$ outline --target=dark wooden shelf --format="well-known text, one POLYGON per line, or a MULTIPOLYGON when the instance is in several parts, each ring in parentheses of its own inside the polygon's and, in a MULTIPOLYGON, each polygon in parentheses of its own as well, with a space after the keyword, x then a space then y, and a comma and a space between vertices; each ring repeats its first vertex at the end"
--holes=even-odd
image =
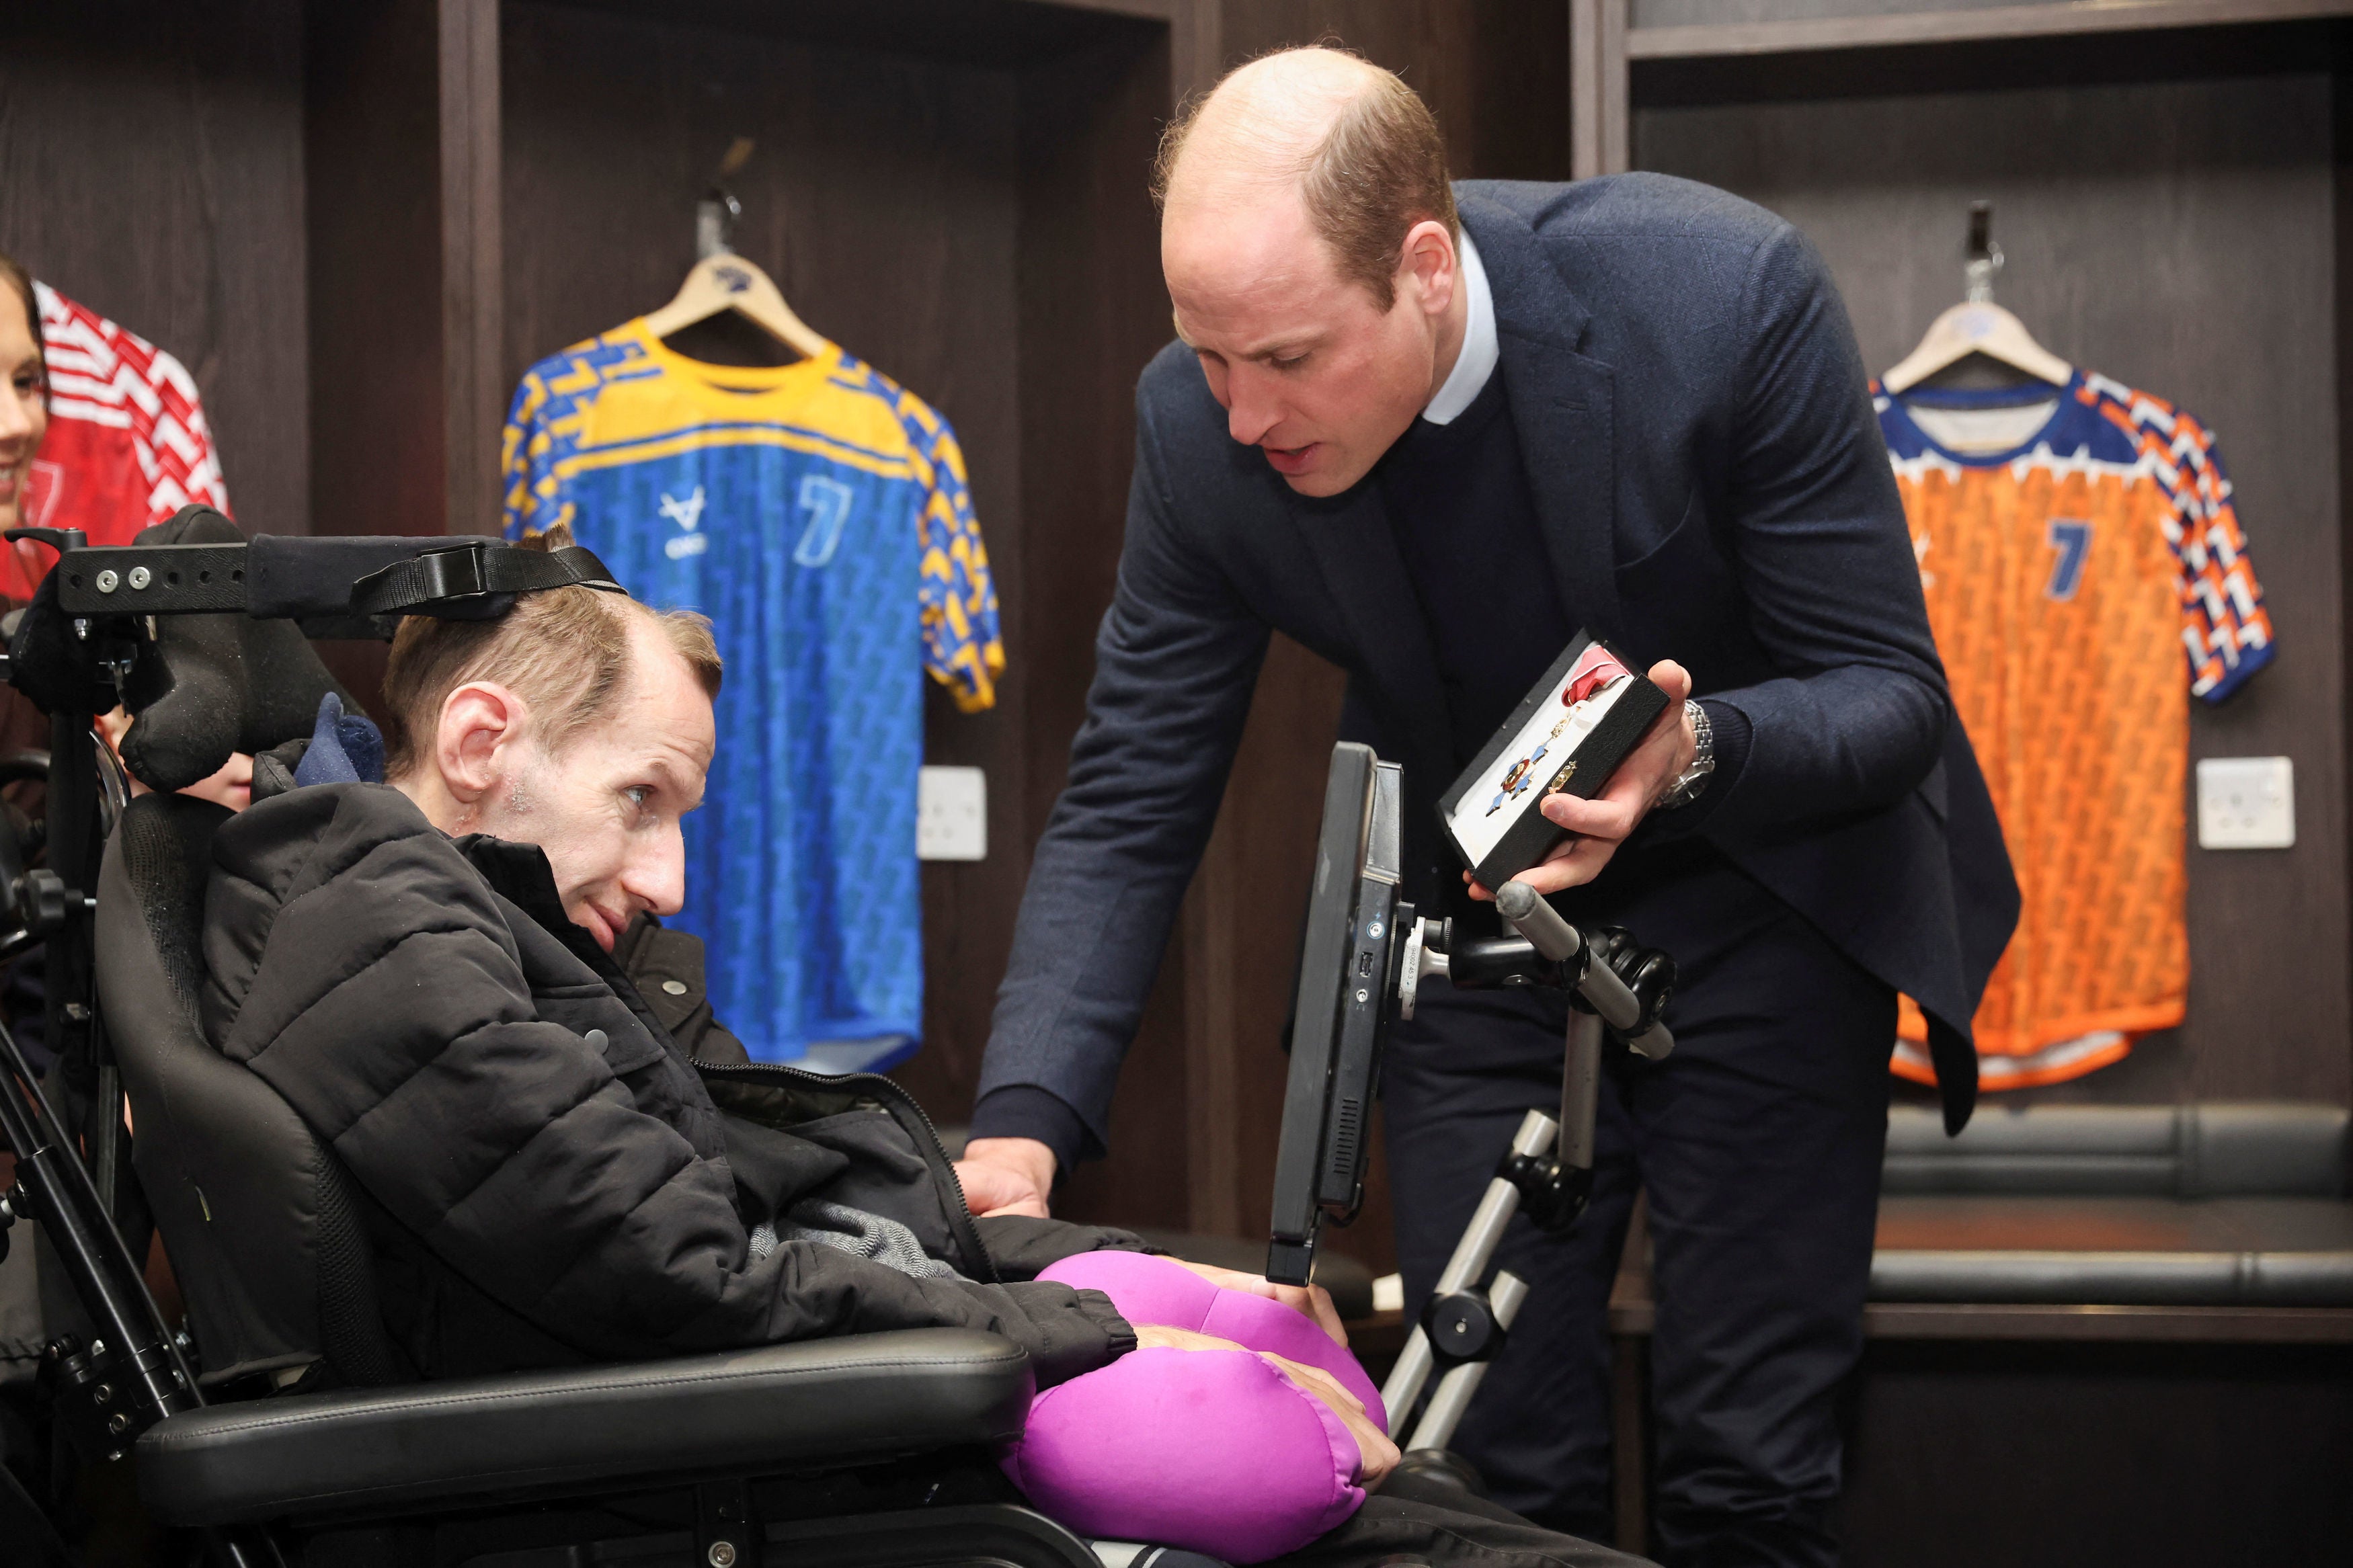
POLYGON ((1178 0, 799 0, 783 7, 766 0, 545 0, 568 8, 723 30, 755 37, 790 38, 798 42, 871 49, 896 55, 996 67, 1031 65, 1112 38, 1139 23, 1167 24, 1178 0))
MULTIPOLYGON (((1873 1340, 1905 1340, 2284 1344, 2353 1344, 2353 1308, 2172 1307, 2017 1303, 1877 1303, 1865 1308, 1865 1333, 1873 1340)), ((1619 1336, 1644 1336, 1652 1331, 1656 1310, 1652 1301, 1620 1298, 1610 1304, 1610 1331, 1619 1336)))
POLYGON ((2353 16, 2353 2, 2339 0, 2080 0, 2066 4, 2024 5, 1977 10, 1873 15, 1758 23, 1633 27, 1626 35, 1630 60, 1698 60, 1850 49, 2007 41, 2336 18, 2353 16))
POLYGON ((1874 1339, 1932 1339, 2274 1343, 2353 1343, 2353 1309, 2117 1306, 2049 1304, 1873 1303, 1865 1309, 1865 1334, 1874 1339))

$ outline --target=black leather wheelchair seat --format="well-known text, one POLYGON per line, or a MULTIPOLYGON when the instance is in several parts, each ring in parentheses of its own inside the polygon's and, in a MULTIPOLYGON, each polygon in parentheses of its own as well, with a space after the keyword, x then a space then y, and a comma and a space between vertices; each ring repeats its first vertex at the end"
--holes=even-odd
POLYGON ((1034 1387, 1025 1353, 1004 1338, 970 1330, 932 1329, 835 1338, 659 1362, 272 1398, 190 1411, 153 1426, 135 1446, 139 1490, 153 1514, 167 1523, 194 1526, 357 1511, 625 1480, 832 1468, 956 1446, 997 1444, 1019 1435, 1034 1387))

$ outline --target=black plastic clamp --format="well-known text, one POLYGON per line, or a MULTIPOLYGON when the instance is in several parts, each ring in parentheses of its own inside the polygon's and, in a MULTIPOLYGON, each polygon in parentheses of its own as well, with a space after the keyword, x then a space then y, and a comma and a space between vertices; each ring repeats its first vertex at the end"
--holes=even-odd
POLYGON ((1501 1352, 1508 1339, 1508 1331, 1496 1321, 1493 1306, 1485 1289, 1475 1288, 1434 1297, 1425 1307, 1419 1321, 1440 1373, 1462 1364, 1489 1361, 1501 1352))
POLYGON ((1520 1193, 1521 1207, 1537 1229, 1546 1234, 1560 1234, 1572 1227, 1589 1202, 1593 1178, 1591 1170, 1566 1165, 1552 1153, 1525 1154, 1509 1150, 1499 1163, 1494 1174, 1511 1183, 1520 1193))

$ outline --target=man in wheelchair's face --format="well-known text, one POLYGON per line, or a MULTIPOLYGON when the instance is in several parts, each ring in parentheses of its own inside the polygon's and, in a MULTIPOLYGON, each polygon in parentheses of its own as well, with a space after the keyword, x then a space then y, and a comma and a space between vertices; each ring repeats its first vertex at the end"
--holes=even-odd
POLYGON ((712 700, 692 669, 646 614, 628 616, 629 657, 625 689, 601 713, 565 733, 565 714, 538 711, 516 690, 493 679, 470 680, 449 692, 432 732, 420 736, 414 763, 387 781, 415 802, 432 825, 453 836, 478 833, 542 847, 550 863, 565 911, 608 952, 638 913, 673 914, 682 906, 685 885, 681 816, 699 805, 716 741, 712 700))

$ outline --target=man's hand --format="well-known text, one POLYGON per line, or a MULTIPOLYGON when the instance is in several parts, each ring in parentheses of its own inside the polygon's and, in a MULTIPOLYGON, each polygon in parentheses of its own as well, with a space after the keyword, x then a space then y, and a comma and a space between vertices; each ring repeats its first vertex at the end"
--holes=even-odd
POLYGON ((1050 1218, 1049 1201, 1057 1162, 1049 1144, 1028 1138, 985 1138, 968 1142, 964 1156, 954 1167, 972 1214, 982 1217, 1010 1214, 1050 1218))
MULTIPOLYGON (((1540 863, 1514 878, 1544 895, 1590 882, 1695 758, 1697 742, 1683 706, 1693 685, 1688 672, 1670 659, 1651 667, 1648 678, 1667 695, 1669 705, 1616 771, 1601 795, 1592 800, 1555 792, 1544 797, 1540 808, 1546 818, 1572 835, 1540 863)), ((1465 872, 1473 898, 1491 901, 1494 894, 1465 872)))
POLYGON ((1294 1384, 1332 1409, 1356 1441, 1361 1458, 1355 1482, 1367 1491, 1377 1490, 1399 1460, 1401 1452, 1389 1436, 1372 1422, 1362 1402, 1323 1369, 1298 1363, 1273 1352, 1260 1352, 1261 1357, 1277 1368, 1294 1384))
POLYGON ((1345 1331, 1327 1291, 1320 1286, 1297 1287, 1275 1284, 1265 1278, 1172 1258, 1174 1261, 1220 1288, 1233 1289, 1271 1300, 1302 1313, 1318 1325, 1335 1342, 1345 1348, 1347 1342, 1345 1331))

